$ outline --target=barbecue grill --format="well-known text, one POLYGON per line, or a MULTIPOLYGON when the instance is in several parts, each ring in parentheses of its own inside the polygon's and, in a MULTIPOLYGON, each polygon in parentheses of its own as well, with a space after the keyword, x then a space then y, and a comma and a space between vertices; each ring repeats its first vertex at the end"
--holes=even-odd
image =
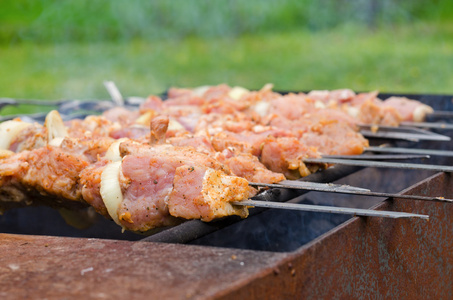
MULTIPOLYGON (((82 230, 68 227, 56 211, 42 206, 8 210, 0 219, 1 234, 0 253, 2 285, 0 291, 1 298, 98 298, 123 297, 167 299, 271 299, 306 298, 453 298, 453 284, 450 279, 453 270, 453 207, 447 203, 408 200, 395 198, 384 201, 380 198, 280 189, 272 189, 259 196, 267 200, 400 211, 430 215, 430 221, 415 219, 390 219, 254 208, 247 219, 232 217, 209 223, 190 221, 148 236, 128 232, 122 233, 117 225, 101 218, 92 227, 82 230)), ((452 197, 452 174, 423 171, 337 166, 302 179, 315 182, 333 182, 393 193, 452 197)), ((453 111, 452 96, 430 95, 405 95, 430 105, 437 111, 453 111)), ((420 142, 400 141, 392 144, 401 147, 453 150, 451 143, 427 141, 420 142)), ((432 157, 429 163, 452 165, 452 157, 432 157)), ((453 136, 452 130, 443 130, 442 134, 453 136)), ((387 142, 381 139, 372 141, 376 145, 387 142)), ((384 98, 391 95, 379 95, 384 98)))

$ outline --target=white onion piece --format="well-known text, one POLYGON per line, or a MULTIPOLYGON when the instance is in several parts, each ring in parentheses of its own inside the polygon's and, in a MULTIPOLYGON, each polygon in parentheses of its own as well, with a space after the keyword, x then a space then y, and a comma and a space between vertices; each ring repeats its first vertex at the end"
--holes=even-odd
POLYGON ((17 135, 18 135, 25 129, 32 125, 32 124, 20 121, 19 121, 9 120, 11 121, 6 121, 0 124, 0 149, 8 150, 11 144, 11 143, 17 135))
POLYGON ((432 113, 434 112, 433 108, 427 105, 421 105, 417 106, 413 113, 413 121, 416 122, 423 122, 425 119, 427 114, 432 113))
POLYGON ((127 140, 127 138, 121 138, 111 144, 106 152, 105 156, 103 157, 114 162, 120 161, 122 160, 122 156, 121 158, 119 147, 121 143, 127 140))
POLYGON ((235 100, 239 100, 250 91, 242 87, 237 87, 237 86, 233 88, 232 88, 228 94, 229 97, 235 100))
POLYGON ((315 108, 320 109, 325 109, 326 107, 326 105, 321 101, 315 101, 314 106, 315 108))
POLYGON ((192 90, 193 95, 196 96, 200 97, 204 96, 205 92, 209 90, 212 87, 207 85, 206 86, 202 86, 194 88, 192 90))
POLYGON ((152 110, 150 110, 141 115, 136 119, 135 123, 138 124, 145 126, 149 126, 151 121, 154 116, 155 118, 156 112, 152 110))
POLYGON ((348 106, 347 109, 347 113, 354 118, 358 118, 360 114, 360 110, 358 108, 350 106, 348 106))
POLYGON ((57 147, 61 146, 62 143, 64 139, 64 137, 57 137, 53 139, 47 144, 49 145, 57 147))
POLYGON ((179 123, 179 122, 172 118, 171 119, 170 117, 168 126, 167 131, 179 131, 186 130, 184 126, 179 123))
POLYGON ((102 173, 101 176, 100 194, 109 214, 114 221, 116 223, 121 226, 118 215, 118 209, 123 199, 122 193, 119 180, 119 175, 122 163, 123 162, 119 161, 108 164, 102 173))
POLYGON ((264 85, 260 90, 260 92, 271 92, 274 86, 272 83, 268 83, 264 85))
POLYGON ((260 101, 256 103, 250 108, 253 110, 261 116, 263 117, 267 115, 269 112, 271 104, 268 102, 264 101, 260 101))
POLYGON ((68 132, 58 111, 54 110, 47 114, 44 125, 47 129, 47 139, 48 143, 49 143, 56 138, 63 138, 67 136, 68 136, 68 132))

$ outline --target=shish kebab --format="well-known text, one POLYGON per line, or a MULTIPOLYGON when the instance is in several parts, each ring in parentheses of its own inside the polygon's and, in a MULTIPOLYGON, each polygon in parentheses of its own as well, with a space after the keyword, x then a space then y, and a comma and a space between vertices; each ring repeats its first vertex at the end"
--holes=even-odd
MULTIPOLYGON (((309 98, 305 97, 305 95, 299 95, 296 97, 289 97, 294 101, 292 102, 297 101, 293 104, 300 104, 296 107, 299 108, 298 106, 302 106, 306 105, 304 109, 309 111, 307 112, 311 113, 314 112, 316 108, 317 102, 315 103, 313 108, 313 103, 310 99, 312 98, 309 98)), ((247 91, 244 91, 244 89, 240 89, 235 91, 235 88, 231 89, 228 87, 222 86, 218 86, 220 87, 213 87, 212 89, 214 90, 214 94, 219 93, 219 92, 225 94, 227 91, 227 99, 237 97, 238 92, 240 93, 247 94, 247 91)), ((120 105, 124 103, 121 94, 114 84, 111 82, 106 82, 106 86, 116 103, 120 105)), ((336 95, 334 94, 338 95, 334 97, 328 97, 329 101, 329 105, 332 106, 332 104, 330 104, 333 100, 330 98, 335 98, 335 97, 345 102, 345 98, 350 100, 352 96, 349 95, 354 92, 347 90, 342 90, 340 91, 334 91, 330 94, 336 95), (346 96, 343 95, 346 93, 346 96)), ((366 93, 364 97, 363 94, 356 96, 356 98, 360 99, 361 97, 362 106, 359 108, 364 111, 363 106, 367 105, 374 108, 375 110, 375 107, 379 107, 380 106, 373 103, 380 100, 376 99, 371 99, 373 98, 368 99, 369 97, 366 93), (367 103, 366 105, 362 103, 367 103), (362 100, 365 99, 366 101, 362 100)), ((354 151, 358 153, 360 153, 364 151, 363 146, 361 150, 360 147, 364 145, 365 145, 366 140, 360 140, 360 137, 361 136, 357 135, 352 137, 355 138, 355 149, 350 149, 349 152, 353 152, 354 151), (359 144, 362 143, 362 145, 359 144)), ((258 111, 262 113, 261 111, 263 106, 269 106, 273 104, 271 102, 271 104, 261 101, 259 102, 254 104, 255 108, 255 111, 258 111), (262 107, 260 109, 256 109, 256 106, 262 107)), ((263 129, 265 134, 281 134, 284 136, 292 136, 287 132, 277 132, 270 130, 263 129)), ((137 121, 145 116, 145 120, 141 120, 141 123, 146 123, 146 118, 151 118, 151 116, 147 116, 150 112, 154 113, 154 112, 151 108, 151 111, 147 111, 144 115, 141 115, 137 117, 137 121)), ((392 115, 391 120, 398 119, 398 113, 393 110, 389 110, 389 108, 388 107, 384 107, 384 112, 392 111, 392 115)), ((186 99, 182 99, 183 100, 183 104, 194 104, 193 101, 193 95, 188 95, 190 96, 186 99), (185 100, 188 103, 184 103, 185 100)), ((324 125, 323 122, 330 122, 334 123, 334 127, 336 125, 335 121, 330 120, 327 117, 327 121, 323 120, 318 120, 318 125, 315 124, 314 126, 320 126, 324 125)), ((313 147, 321 148, 316 143, 313 145, 311 140, 305 139, 304 142, 310 146, 315 146, 313 147)), ((341 115, 342 114, 337 114, 333 116, 336 118, 340 117, 344 122, 346 119, 346 122, 351 122, 351 120, 347 120, 347 118, 346 117, 341 115)), ((336 149, 319 149, 322 150, 327 150, 322 152, 331 152, 335 153, 339 151, 336 149)), ((198 91, 199 92, 195 93, 195 104, 199 104, 200 103, 199 99, 196 99, 197 97, 199 98, 196 94, 200 92, 198 91)), ((315 98, 321 99, 319 95, 319 90, 318 93, 314 92, 314 96, 311 96, 315 98)), ((314 132, 304 132, 303 135, 302 140, 306 136, 314 132)), ((349 129, 351 128, 346 128, 350 130, 345 134, 350 136, 353 134, 352 130, 349 129)), ((421 105, 422 109, 421 111, 425 111, 430 108, 426 108, 426 105, 421 105)), ((178 123, 179 122, 173 120, 174 125, 175 124, 180 125, 178 129, 182 128, 182 125, 178 123)), ((318 131, 315 129, 313 130, 312 128, 306 129, 308 128, 302 128, 306 131, 318 131)), ((151 105, 151 106, 160 104, 161 103, 152 103, 156 101, 151 101, 151 105)), ((307 159, 312 159, 313 153, 308 153, 309 158, 307 159)), ((258 98, 263 98, 262 94, 258 94, 254 96, 256 97, 258 95, 258 98)), ((276 100, 278 103, 282 101, 281 100, 278 95, 276 100)), ((172 93, 176 93, 176 98, 178 98, 178 93, 182 92, 181 91, 177 91, 172 93)), ((420 112, 416 113, 413 113, 413 115, 418 115, 418 118, 420 118, 420 112)), ((317 112, 319 114, 326 113, 322 110, 317 112)), ((246 147, 255 147, 252 145, 247 145, 247 142, 245 146, 246 147)), ((290 119, 291 122, 292 120, 293 122, 294 118, 289 117, 285 119, 290 119)), ((185 96, 188 96, 186 95, 186 91, 185 89, 182 93, 185 96)), ((219 151, 219 146, 218 144, 215 150, 219 151)), ((307 152, 306 149, 297 149, 303 151, 307 152)), ((321 162, 318 157, 314 157, 319 159, 315 162, 321 162)), ((175 99, 170 97, 170 101, 175 100, 175 99)), ((181 102, 180 99, 176 99, 177 101, 175 102, 181 102)), ((402 101, 409 101, 411 100, 402 99, 402 101)), ((278 129, 279 129, 278 124, 274 127, 278 129)), ((310 139, 313 139, 313 134, 311 134, 310 139)), ((384 118, 383 120, 387 122, 390 122, 384 118)), ((327 143, 332 143, 331 139, 330 141, 327 141, 327 143)), ((408 165, 401 165, 401 167, 405 167, 408 165)), ((283 120, 283 124, 285 125, 284 122, 289 120, 283 120)), ((355 100, 350 102, 357 102, 357 101, 355 98, 355 100)), ((206 92, 210 90, 205 88, 206 92)), ((213 125, 208 122, 207 120, 208 125, 213 125)), ((321 140, 320 142, 322 143, 326 142, 321 140)), ((214 130, 218 130, 218 128, 214 128, 214 130)), ((227 136, 227 138, 231 138, 231 136, 227 136)), ((302 125, 307 126, 307 123, 302 125)), ((320 133, 325 134, 325 131, 320 133)), ((251 136, 246 136, 247 139, 251 136)), ((294 145, 289 145, 290 148, 294 145)), ((348 154, 355 154, 353 153, 345 153, 348 154)), ((263 92, 267 94, 268 91, 263 92)), ((343 161, 343 163, 348 163, 345 161, 343 161)), ((220 95, 224 97, 226 96, 224 95, 220 95)), ((166 101, 166 104, 168 104, 168 101, 166 101)), ((226 127, 227 132, 229 128, 227 128, 226 127)), ((334 132, 335 135, 338 132, 334 132)), ((224 137, 220 136, 220 139, 224 137)), ((277 145, 281 147, 281 144, 277 145)), ((328 163, 331 161, 325 161, 328 163)), ((325 98, 324 92, 323 97, 325 98)), ((317 138, 316 134, 314 137, 317 138)), ((244 146, 242 143, 241 147, 244 146)), ((215 105, 218 104, 214 102, 215 105)), ((225 129, 225 128, 219 128, 221 129, 225 129)), ((257 132, 251 132, 253 133, 251 134, 255 133, 257 132)), ((261 127, 260 130, 263 130, 261 127)), ((307 151, 310 152, 310 149, 307 151)), ((324 98, 324 102, 326 102, 325 100, 324 98)), ((280 119, 280 123, 282 123, 281 121, 280 119)), ((327 127, 329 126, 325 126, 323 127, 327 127)), ((296 146, 298 146, 297 144, 296 142, 296 146)), ((220 145, 221 149, 222 145, 220 145)), ((303 176, 303 174, 299 175, 303 176)), ((212 126, 211 127, 210 129, 212 129, 212 126)), ((242 109, 241 106, 240 109, 242 109)), ((233 133, 235 133, 234 130, 233 133)), ((261 142, 260 139, 259 142, 261 142)), ((367 164, 370 165, 370 163, 367 164)), ((382 111, 381 114, 382 116, 382 111)), ((278 120, 278 115, 277 118, 278 120)), ((214 122, 215 124, 215 119, 214 122)), ((247 123, 246 126, 248 125, 247 123)), ((257 124, 260 125, 262 124, 257 124)), ((241 142, 243 141, 238 141, 241 142)), ((292 142, 294 141, 289 141, 292 142)), ((394 165, 397 166, 399 165, 394 165)))
MULTIPOLYGON (((235 89, 231 89, 228 94, 229 96, 232 92, 233 94, 236 93, 237 95, 237 90, 235 93, 234 90, 235 89)), ((218 87, 220 90, 225 89, 223 88, 225 87, 222 86, 218 87)), ((263 106, 262 104, 258 104, 258 106, 263 106)), ((214 91, 215 91, 217 87, 214 87, 214 91)), ((173 123, 175 123, 174 121, 173 123)))
MULTIPOLYGON (((242 178, 227 175, 220 164, 189 148, 184 148, 180 151, 169 145, 147 147, 142 144, 126 141, 120 144, 116 142, 108 148, 105 157, 93 165, 89 165, 87 151, 99 151, 99 142, 80 154, 81 141, 73 145, 68 138, 61 147, 51 146, 59 143, 59 137, 54 137, 46 147, 18 153, 19 158, 12 156, 4 159, 1 169, 2 195, 12 197, 11 201, 21 200, 26 197, 26 190, 35 189, 47 196, 57 196, 59 201, 67 201, 82 204, 86 201, 100 213, 111 218, 125 229, 137 231, 146 231, 155 227, 176 225, 182 220, 175 217, 183 217, 187 219, 198 218, 207 221, 223 216, 235 214, 244 217, 248 214, 247 207, 239 208, 229 202, 245 199, 254 194, 253 190, 248 188, 247 181, 242 178), (165 178, 169 173, 173 174, 173 180, 165 178), (167 174, 161 170, 168 167, 167 174), (73 178, 79 174, 80 181, 73 178), (159 155, 164 150, 164 157, 159 155)), ((336 208, 332 211, 374 216, 380 213, 336 208)), ((414 214, 392 213, 382 212, 381 216, 400 217, 427 217, 414 214)), ((56 201, 54 205, 63 205, 56 201)), ((84 146, 89 146, 86 140, 84 146)))
MULTIPOLYGON (((302 174, 303 173, 299 174, 302 175, 302 174)), ((305 170, 304 169, 304 171, 305 171, 305 170)))
MULTIPOLYGON (((407 130, 413 127, 448 129, 453 128, 452 124, 423 122, 428 115, 446 115, 451 116, 452 112, 443 112, 435 111, 430 107, 420 102, 403 97, 391 97, 383 101, 378 98, 378 92, 363 93, 357 94, 350 89, 330 90, 314 90, 308 93, 288 94, 295 95, 299 98, 305 98, 314 102, 317 108, 338 109, 343 111, 357 120, 357 125, 366 129, 362 132, 371 137, 404 138, 403 133, 394 132, 389 133, 389 130, 396 130, 398 125, 407 130), (370 126, 374 126, 373 131, 365 130, 370 126)), ((137 97, 124 98, 114 82, 105 80, 104 84, 111 97, 111 101, 103 101, 57 100, 53 101, 22 99, 0 98, 0 108, 6 105, 15 105, 24 104, 57 106, 63 111, 90 107, 89 110, 102 111, 117 106, 129 105, 136 106, 145 103, 145 98, 137 97)), ((237 98, 251 92, 241 87, 230 88, 230 98, 237 98)), ((218 86, 204 86, 191 89, 192 94, 200 96, 209 89, 215 89, 226 85, 218 86)), ((15 116, 3 116, 1 120, 11 119, 15 116)), ((266 85, 262 90, 269 89, 270 85, 266 85)), ((426 137, 419 135, 420 140, 426 137)), ((189 89, 176 89, 187 91, 189 89)), ((409 136, 413 134, 406 131, 409 136)), ((174 91, 170 90, 169 95, 174 91)), ((416 133, 413 138, 417 138, 416 133)), ((288 95, 280 95, 285 97, 288 95)))
MULTIPOLYGON (((124 228, 139 231, 145 231, 158 226, 167 226, 176 224, 179 220, 173 217, 200 218, 206 221, 226 215, 236 214, 244 217, 247 213, 246 207, 240 209, 228 202, 246 199, 254 193, 248 186, 247 181, 241 178, 227 175, 223 167, 199 153, 193 152, 193 148, 184 149, 184 152, 190 153, 190 165, 181 165, 183 160, 188 158, 185 153, 173 152, 171 145, 157 146, 167 131, 159 132, 159 125, 151 133, 151 142, 156 144, 152 148, 140 146, 142 144, 126 142, 126 146, 117 142, 105 141, 81 140, 75 142, 70 139, 65 139, 66 129, 58 125, 61 121, 56 112, 51 113, 45 124, 46 130, 31 137, 31 141, 20 141, 21 146, 28 145, 34 147, 47 140, 48 146, 19 152, 19 160, 11 153, 5 152, 2 167, 2 191, 16 200, 26 196, 20 194, 20 190, 35 188, 42 194, 79 201, 81 193, 83 201, 89 202, 99 213, 109 216, 124 228), (162 197, 150 207, 154 212, 153 217, 149 206, 137 209, 135 201, 121 209, 123 192, 119 180, 121 167, 135 158, 131 153, 135 151, 141 154, 145 153, 155 155, 158 148, 177 156, 180 161, 173 178, 180 178, 173 181, 173 190, 162 201, 162 197), (187 187, 186 177, 192 175, 206 174, 194 178, 199 181, 197 193, 198 205, 190 202, 188 209, 183 192, 187 187), (208 168, 204 165, 195 167, 193 156, 201 158, 195 160, 204 164, 208 162, 217 169, 208 168), (106 153, 107 161, 98 159, 99 152, 111 143, 106 153), (69 185, 73 188, 55 192, 55 185, 69 185), (81 176, 82 190, 77 188, 78 182, 70 177, 81 176), (93 166, 88 166, 85 157, 98 160, 93 166), (207 181, 211 187, 213 181, 220 187, 211 189, 205 187, 207 181), (52 169, 46 178, 43 174, 43 169, 52 169), (118 153, 129 153, 123 157, 120 163, 118 153), (84 156, 76 154, 83 149, 84 156), (66 148, 66 151, 61 151, 55 148, 66 148), (161 211, 156 216, 154 209, 161 211), (114 182, 111 186, 104 182, 114 182), (199 196, 204 191, 206 196, 199 196), (204 207, 201 211, 199 206, 204 207), (114 196, 109 196, 113 192, 114 196)), ((345 213, 353 213, 357 215, 377 215, 365 211, 323 207, 322 211, 345 213)), ((381 216, 400 217, 427 217, 413 214, 395 213, 382 213, 381 216)), ((151 178, 140 181, 130 180, 122 185, 150 184, 151 178)), ((156 170, 148 170, 150 174, 158 173, 162 165, 156 170)), ((12 136, 8 142, 19 146, 12 136)), ((154 179, 153 182, 156 186, 160 180, 154 179)), ((10 128, 9 134, 18 129, 10 128)), ((255 206, 261 205, 254 202, 255 206)))
MULTIPOLYGON (((423 122, 429 115, 453 117, 453 113, 449 111, 435 111, 429 106, 418 101, 403 97, 391 97, 384 101, 378 98, 378 92, 364 93, 358 95, 353 91, 349 89, 331 90, 314 90, 307 94, 308 97, 317 101, 317 107, 340 107, 353 117, 365 115, 359 118, 358 126, 365 129, 372 129, 372 131, 364 131, 371 137, 399 138, 402 136, 397 133, 391 134, 386 134, 385 131, 380 134, 376 134, 378 129, 390 130, 394 130, 397 125, 407 130, 411 129, 411 127, 417 127, 439 129, 453 129, 453 124, 439 123, 423 122), (369 111, 378 116, 378 118, 366 116, 369 111), (389 113, 393 116, 389 119, 385 115, 389 113), (376 125, 381 125, 377 128, 376 129, 376 125), (363 121, 367 123, 359 123, 363 121)), ((126 102, 116 84, 112 81, 104 81, 104 85, 114 104, 123 106, 126 102)), ((446 140, 447 137, 440 135, 437 140, 446 140)), ((239 87, 240 93, 248 91, 246 89, 239 87)), ((144 100, 132 101, 132 103, 143 103, 144 100)), ((195 89, 199 91, 207 88, 206 86, 195 89)), ((421 135, 417 137, 423 139, 426 137, 421 135)), ((412 137, 416 139, 417 135, 412 137)))

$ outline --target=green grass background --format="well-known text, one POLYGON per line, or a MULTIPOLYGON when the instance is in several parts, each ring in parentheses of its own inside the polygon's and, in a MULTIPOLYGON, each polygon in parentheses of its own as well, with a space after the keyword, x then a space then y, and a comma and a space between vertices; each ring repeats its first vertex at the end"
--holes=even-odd
POLYGON ((124 95, 145 96, 152 93, 160 93, 171 86, 191 87, 200 85, 226 83, 256 89, 269 82, 274 83, 276 90, 300 90, 350 88, 361 91, 374 90, 403 93, 436 93, 453 94, 453 2, 444 0, 432 1, 363 0, 277 1, 272 0, 226 1, 142 1, 102 0, 96 1, 0 0, 0 97, 51 99, 71 98, 80 99, 104 99, 108 97, 102 84, 103 80, 114 80, 124 95))

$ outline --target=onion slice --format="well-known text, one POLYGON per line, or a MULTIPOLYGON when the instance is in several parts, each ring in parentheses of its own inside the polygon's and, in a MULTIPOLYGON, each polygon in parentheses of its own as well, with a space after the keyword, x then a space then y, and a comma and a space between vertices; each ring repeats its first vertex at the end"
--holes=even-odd
POLYGON ((245 95, 249 93, 250 91, 242 87, 240 87, 236 86, 231 89, 228 94, 229 97, 235 100, 239 100, 245 95))
POLYGON ((48 144, 55 146, 59 146, 63 140, 64 137, 68 136, 68 132, 66 127, 64 124, 62 119, 60 115, 57 110, 53 110, 47 114, 44 125, 47 129, 47 138, 48 144))
POLYGON ((110 216, 118 225, 122 226, 119 220, 118 213, 118 209, 123 199, 122 193, 119 180, 119 176, 122 163, 121 161, 117 161, 107 165, 101 175, 100 194, 110 216))
POLYGON ((103 157, 114 162, 121 161, 122 159, 119 148, 120 144, 125 141, 129 139, 126 138, 121 138, 111 144, 106 152, 105 156, 103 157))
POLYGON ((153 110, 150 110, 146 112, 138 117, 135 122, 137 124, 145 126, 149 126, 150 123, 153 117, 155 117, 157 113, 153 110))
POLYGON ((413 113, 413 121, 416 122, 423 122, 425 119, 427 114, 433 113, 434 112, 433 108, 427 105, 422 104, 422 105, 417 106, 413 113))
POLYGON ((15 137, 21 133, 22 131, 30 126, 32 126, 32 124, 20 121, 10 120, 4 122, 0 124, 0 149, 7 150, 8 150, 15 137))

